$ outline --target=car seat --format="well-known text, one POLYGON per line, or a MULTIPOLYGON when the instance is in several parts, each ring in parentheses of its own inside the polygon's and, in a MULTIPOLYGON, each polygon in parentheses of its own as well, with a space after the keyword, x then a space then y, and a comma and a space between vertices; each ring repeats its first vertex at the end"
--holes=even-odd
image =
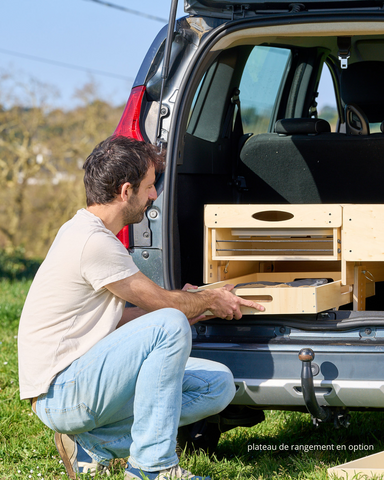
POLYGON ((346 133, 352 135, 368 135, 370 132, 368 124, 382 122, 384 117, 384 93, 383 89, 384 73, 384 62, 380 61, 363 61, 350 64, 347 69, 343 69, 341 73, 341 78, 340 91, 342 102, 344 106, 346 126, 346 133))

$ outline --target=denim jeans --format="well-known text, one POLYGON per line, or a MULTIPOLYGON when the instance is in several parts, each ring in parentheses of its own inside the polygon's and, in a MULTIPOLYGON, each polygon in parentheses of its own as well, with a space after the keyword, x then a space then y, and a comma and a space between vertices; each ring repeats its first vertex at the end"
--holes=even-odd
POLYGON ((162 309, 143 316, 124 325, 106 337, 55 377, 47 393, 39 396, 36 405, 36 414, 47 426, 58 432, 74 435, 77 442, 98 462, 107 465, 112 458, 123 458, 130 455, 130 462, 134 467, 149 471, 155 471, 176 465, 178 461, 175 451, 178 426, 186 425, 222 411, 230 402, 236 393, 232 374, 224 365, 204 359, 189 358, 191 347, 191 329, 185 315, 174 309, 162 309))

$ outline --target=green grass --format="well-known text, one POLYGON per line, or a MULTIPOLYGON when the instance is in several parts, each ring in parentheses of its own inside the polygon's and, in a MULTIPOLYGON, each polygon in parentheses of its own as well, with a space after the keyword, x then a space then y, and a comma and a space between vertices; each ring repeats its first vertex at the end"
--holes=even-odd
MULTIPOLYGON (((266 411, 266 421, 250 429, 237 428, 222 435, 216 454, 210 457, 203 453, 182 456, 180 465, 198 475, 209 475, 214 480, 273 480, 278 479, 327 480, 327 467, 336 465, 384 450, 383 413, 353 413, 350 428, 335 430, 331 424, 322 424, 315 430, 308 414, 266 411)), ((18 322, 25 297, 31 282, 27 280, 16 282, 2 280, 0 284, 0 480, 13 479, 55 480, 66 478, 64 467, 60 464, 53 440, 53 433, 32 413, 28 401, 19 401, 17 361, 17 334, 18 322)), ((123 466, 116 464, 111 480, 123 479, 123 466)), ((366 477, 354 476, 355 480, 366 477)))

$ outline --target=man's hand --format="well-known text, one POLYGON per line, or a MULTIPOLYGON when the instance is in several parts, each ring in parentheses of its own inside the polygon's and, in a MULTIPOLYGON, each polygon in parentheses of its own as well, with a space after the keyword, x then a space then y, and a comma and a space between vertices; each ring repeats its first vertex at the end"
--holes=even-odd
MULTIPOLYGON (((240 319, 242 315, 240 308, 242 306, 246 306, 261 311, 266 310, 263 306, 252 301, 243 299, 230 292, 235 287, 229 284, 217 289, 210 289, 209 292, 216 292, 216 296, 211 307, 209 309, 213 315, 200 315, 189 320, 189 323, 192 325, 198 322, 217 317, 229 320, 236 319, 240 319)), ((188 283, 181 289, 184 291, 195 289, 199 288, 188 283)))
POLYGON ((264 311, 266 309, 261 305, 249 300, 247 300, 237 296, 231 292, 234 288, 234 285, 228 284, 223 287, 216 289, 210 289, 209 291, 215 294, 212 304, 209 309, 215 316, 229 320, 236 319, 240 319, 242 315, 240 308, 242 306, 253 308, 260 311, 264 311))

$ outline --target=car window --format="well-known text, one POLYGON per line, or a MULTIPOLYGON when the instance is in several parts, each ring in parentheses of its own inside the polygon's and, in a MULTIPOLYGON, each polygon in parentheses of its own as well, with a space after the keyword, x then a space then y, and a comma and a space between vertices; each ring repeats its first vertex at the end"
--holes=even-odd
POLYGON ((334 87, 330 71, 328 66, 324 64, 318 88, 317 107, 318 117, 328 121, 331 127, 331 131, 336 132, 339 119, 337 107, 336 98, 334 87))
POLYGON ((291 60, 291 51, 288 49, 273 47, 261 46, 256 46, 252 51, 245 66, 240 85, 241 114, 244 133, 265 133, 269 131, 270 123, 275 121, 274 112, 280 98, 281 92, 291 60))
POLYGON ((230 57, 235 54, 229 50, 221 56, 217 61, 213 63, 203 77, 199 85, 194 97, 189 117, 187 132, 195 137, 212 142, 217 141, 221 132, 221 120, 227 107, 228 97, 228 88, 234 71, 234 67, 226 61, 226 56, 230 57))

